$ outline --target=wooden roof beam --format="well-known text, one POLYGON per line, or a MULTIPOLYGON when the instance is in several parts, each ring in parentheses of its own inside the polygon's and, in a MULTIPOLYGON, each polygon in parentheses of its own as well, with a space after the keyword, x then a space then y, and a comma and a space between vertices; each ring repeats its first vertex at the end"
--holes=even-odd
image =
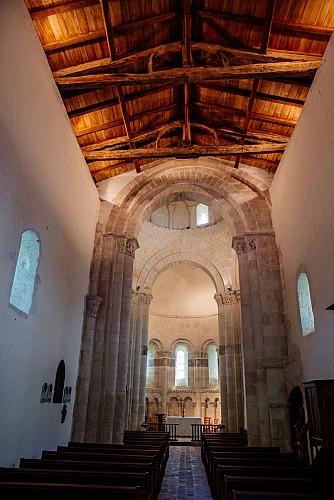
POLYGON ((120 159, 159 158, 167 158, 171 157, 184 158, 197 158, 201 156, 223 156, 237 154, 251 154, 253 153, 260 154, 284 151, 286 147, 286 143, 265 143, 267 144, 247 145, 219 146, 191 146, 187 148, 182 147, 166 148, 143 148, 132 150, 94 151, 84 153, 85 158, 88 160, 100 161, 120 159))
MULTIPOLYGON (((191 34, 191 20, 190 11, 192 0, 184 0, 183 9, 183 33, 182 56, 182 62, 184 68, 192 67, 193 65, 190 42, 191 34)), ((191 138, 190 115, 190 93, 191 91, 189 83, 184 83, 184 120, 182 138, 182 142, 183 146, 187 147, 191 145, 191 138)))
MULTIPOLYGON (((110 19, 109 10, 109 4, 108 0, 100 0, 104 23, 107 35, 107 39, 110 55, 112 60, 115 60, 117 57, 117 53, 114 41, 114 30, 110 19)), ((127 110, 123 92, 121 87, 117 87, 116 91, 118 98, 122 116, 123 121, 126 133, 129 140, 129 144, 131 149, 135 149, 136 147, 135 143, 133 142, 129 117, 127 110)), ((141 171, 140 166, 137 160, 135 158, 134 163, 137 174, 141 171)), ((112 9, 112 3, 110 8, 112 9)))
MULTIPOLYGON (((267 49, 270 35, 273 18, 274 9, 276 0, 268 0, 265 14, 264 25, 261 42, 260 51, 261 53, 265 54, 267 49)), ((248 129, 249 123, 250 122, 259 84, 259 79, 254 79, 253 82, 250 96, 247 110, 243 128, 243 133, 246 134, 248 129)), ((234 167, 237 168, 240 162, 240 155, 237 155, 234 167)), ((245 144, 245 140, 243 137, 240 142, 241 144, 245 144)))
MULTIPOLYGON (((295 23, 286 21, 273 20, 272 25, 272 31, 283 31, 288 30, 297 34, 303 33, 312 35, 314 34, 326 37, 330 37, 333 31, 333 29, 325 27, 295 23)), ((228 12, 219 12, 211 10, 200 9, 195 12, 206 20, 225 20, 247 24, 251 24, 255 26, 264 26, 266 19, 266 15, 264 19, 253 16, 241 15, 235 14, 228 12)))
POLYGON ((255 78, 264 79, 276 77, 289 77, 314 76, 315 71, 320 67, 320 61, 317 60, 313 61, 296 61, 261 64, 254 64, 228 67, 188 68, 177 68, 170 70, 158 71, 147 74, 120 73, 114 74, 102 74, 55 78, 56 83, 61 89, 94 88, 102 88, 108 85, 117 86, 127 86, 157 84, 170 83, 179 84, 226 80, 254 79, 255 78))

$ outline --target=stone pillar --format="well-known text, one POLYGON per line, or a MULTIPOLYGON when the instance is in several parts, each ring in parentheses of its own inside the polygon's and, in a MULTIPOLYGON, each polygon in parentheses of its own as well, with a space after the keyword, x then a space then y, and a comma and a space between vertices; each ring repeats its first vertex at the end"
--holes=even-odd
POLYGON ((233 305, 232 302, 233 295, 229 293, 222 296, 224 307, 225 330, 226 346, 225 344, 226 367, 227 404, 227 420, 225 423, 227 432, 237 432, 236 422, 235 399, 236 395, 235 378, 236 375, 234 362, 235 350, 235 346, 233 340, 233 334, 234 328, 232 312, 233 305))
POLYGON ((235 343, 235 331, 239 328, 239 324, 235 322, 234 309, 238 304, 235 295, 227 292, 226 294, 216 294, 215 296, 218 306, 219 344, 219 373, 221 396, 221 410, 222 420, 228 432, 238 432, 239 428, 237 415, 243 412, 242 399, 237 397, 237 391, 236 380, 240 380, 242 371, 240 374, 241 365, 236 363, 236 359, 240 354, 240 344, 235 343))
POLYGON ((96 320, 100 306, 103 301, 102 297, 96 296, 87 296, 86 299, 85 316, 82 340, 76 396, 75 411, 73 418, 73 423, 71 439, 80 442, 84 442, 85 438, 85 428, 87 417, 89 394, 89 390, 92 372, 92 366, 94 343, 94 339, 96 320))
POLYGON ((142 328, 141 321, 142 319, 139 308, 138 292, 132 292, 131 332, 130 351, 130 360, 128 374, 128 381, 127 385, 128 389, 128 409, 127 428, 131 430, 137 430, 138 414, 139 388, 140 365, 142 338, 142 328))
POLYGON ((244 387, 243 364, 243 356, 241 339, 240 308, 241 305, 240 290, 234 290, 232 298, 232 319, 233 327, 231 343, 234 347, 233 363, 235 378, 234 376, 235 394, 234 400, 235 408, 235 427, 237 431, 245 427, 244 408, 244 387))
MULTIPOLYGON (((115 251, 115 241, 113 237, 103 235, 99 229, 97 232, 91 272, 91 276, 90 297, 99 296, 104 300, 100 302, 100 308, 95 319, 93 349, 92 354, 88 354, 85 337, 86 333, 84 333, 82 344, 83 348, 83 355, 80 362, 79 369, 79 373, 83 373, 88 362, 91 364, 90 375, 90 379, 87 383, 86 403, 87 407, 84 429, 83 441, 90 442, 101 442, 106 437, 101 434, 101 420, 103 416, 105 396, 104 378, 105 364, 108 357, 109 342, 105 332, 109 306, 108 299, 112 257, 115 251)), ((76 433, 72 433, 72 439, 75 440, 76 433)), ((76 426, 76 419, 74 419, 74 426, 76 426)), ((88 318, 92 315, 90 311, 88 318)))
POLYGON ((118 243, 117 262, 115 277, 115 283, 117 283, 117 293, 120 293, 120 299, 119 308, 115 324, 119 326, 118 332, 114 331, 112 342, 114 337, 118 344, 118 354, 116 358, 117 369, 112 371, 116 376, 115 406, 112 433, 112 442, 117 443, 122 443, 126 424, 127 396, 127 380, 129 360, 130 327, 131 309, 132 287, 133 265, 135 250, 139 247, 136 239, 128 239, 122 236, 117 239, 118 243))
POLYGON ((242 320, 243 345, 245 380, 246 407, 247 415, 247 428, 249 439, 249 443, 253 445, 261 445, 261 435, 259 419, 260 419, 257 385, 258 380, 257 359, 262 350, 260 345, 256 341, 254 333, 258 322, 258 318, 254 318, 255 323, 253 326, 253 316, 258 314, 258 310, 253 312, 253 290, 256 283, 251 284, 250 270, 256 263, 249 253, 253 251, 255 241, 249 241, 243 237, 234 237, 232 245, 238 256, 241 297, 242 305, 241 304, 242 320))
POLYGON ((224 307, 223 309, 224 303, 223 296, 217 293, 214 297, 217 303, 218 307, 218 321, 219 347, 218 351, 219 361, 219 380, 220 384, 221 404, 221 419, 223 424, 227 427, 228 415, 227 386, 226 369, 227 371, 226 356, 226 334, 225 330, 224 307))
POLYGON ((161 386, 162 404, 162 408, 164 413, 168 414, 167 403, 168 382, 168 378, 169 360, 171 355, 170 351, 158 351, 158 357, 155 362, 158 362, 158 371, 161 377, 158 381, 159 388, 161 386))
POLYGON ((140 425, 145 421, 145 403, 146 387, 147 365, 148 336, 149 308, 150 303, 152 299, 152 295, 143 293, 138 296, 139 300, 138 309, 140 320, 141 336, 140 334, 141 342, 139 349, 140 356, 138 360, 139 362, 139 375, 138 379, 139 383, 138 388, 138 400, 137 429, 140 429, 140 425))
POLYGON ((238 254, 241 295, 241 305, 246 394, 247 426, 250 444, 264 446, 278 445, 286 449, 281 430, 286 428, 284 406, 286 402, 284 368, 286 361, 287 349, 285 332, 282 293, 280 280, 278 254, 275 239, 273 233, 259 233, 255 235, 248 234, 243 237, 233 237, 233 247, 238 254))

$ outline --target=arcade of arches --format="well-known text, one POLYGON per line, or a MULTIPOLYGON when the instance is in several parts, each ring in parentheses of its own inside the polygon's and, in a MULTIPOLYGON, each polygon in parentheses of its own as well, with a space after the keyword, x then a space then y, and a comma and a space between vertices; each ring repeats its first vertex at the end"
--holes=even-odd
POLYGON ((249 167, 233 168, 228 161, 204 158, 196 160, 172 160, 155 162, 144 168, 140 176, 135 176, 122 188, 104 183, 100 196, 103 200, 97 229, 86 310, 73 422, 72 439, 79 441, 120 441, 125 428, 138 429, 146 418, 161 412, 171 415, 207 416, 223 422, 229 432, 246 427, 251 445, 278 445, 288 449, 289 424, 286 371, 288 361, 278 252, 271 221, 269 191, 271 175, 249 167), (209 208, 209 225, 196 227, 196 207, 200 203, 209 208), (176 354, 179 347, 184 348, 186 376, 176 379, 176 354))

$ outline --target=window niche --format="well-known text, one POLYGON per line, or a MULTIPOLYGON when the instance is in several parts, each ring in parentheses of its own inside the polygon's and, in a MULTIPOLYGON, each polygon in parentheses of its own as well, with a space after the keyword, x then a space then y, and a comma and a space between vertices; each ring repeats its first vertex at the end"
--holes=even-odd
POLYGON ((40 243, 39 238, 36 232, 30 229, 22 232, 19 251, 10 296, 9 303, 17 309, 26 315, 30 314, 38 266, 40 255, 40 243))
POLYGON ((179 345, 175 351, 175 387, 188 387, 188 351, 187 347, 183 345, 179 345))
POLYGON ((301 272, 298 277, 297 286, 297 291, 298 297, 300 318, 301 322, 302 332, 303 336, 309 335, 311 333, 315 331, 314 316, 310 290, 309 281, 306 272, 301 272))

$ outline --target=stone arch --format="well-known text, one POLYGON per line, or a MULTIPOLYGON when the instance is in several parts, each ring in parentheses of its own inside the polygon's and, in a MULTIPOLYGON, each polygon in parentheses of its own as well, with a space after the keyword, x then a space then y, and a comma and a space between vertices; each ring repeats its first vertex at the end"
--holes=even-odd
MULTIPOLYGON (((104 211, 98 228, 92 273, 90 295, 102 297, 103 302, 96 320, 86 322, 87 345, 83 349, 82 358, 96 364, 96 371, 113 374, 99 395, 94 394, 94 380, 88 391, 81 391, 78 408, 91 407, 92 425, 97 430, 91 434, 91 439, 118 442, 124 428, 126 400, 126 370, 129 364, 130 320, 134 254, 138 244, 136 240, 142 225, 148 221, 151 213, 164 204, 184 196, 212 207, 228 224, 238 261, 241 299, 242 339, 233 339, 233 297, 226 293, 226 272, 215 262, 208 263, 212 256, 199 254, 194 245, 182 246, 188 261, 200 267, 208 273, 215 283, 220 327, 219 351, 220 359, 226 365, 227 383, 232 378, 228 368, 230 355, 238 364, 242 354, 244 362, 249 443, 253 445, 283 445, 277 432, 285 418, 284 377, 284 321, 281 303, 277 249, 270 217, 269 181, 265 173, 252 175, 252 168, 233 169, 227 161, 206 158, 196 160, 171 160, 154 162, 143 168, 143 172, 117 194, 110 203, 108 216, 104 211), (91 332, 96 330, 95 359, 91 352, 91 332), (101 369, 96 360, 100 359, 101 341, 104 365, 101 369), (96 416, 97 406, 101 414, 96 416), (116 400, 122 403, 115 407, 116 400), (278 388, 276 380, 281 380, 278 388)), ((158 274, 178 257, 168 249, 150 262, 141 278, 144 290, 150 290, 158 274)), ((143 344, 147 344, 147 332, 149 293, 138 306, 140 325, 136 327, 143 344)), ((74 420, 73 441, 86 439, 77 429, 82 429, 80 418, 74 420)), ((223 403, 231 406, 231 421, 238 423, 234 416, 233 402, 229 403, 229 389, 227 385, 223 403)), ((87 387, 78 374, 78 384, 87 387)), ((82 365, 83 377, 87 367, 82 365)))
POLYGON ((175 350, 178 346, 179 345, 185 345, 187 348, 190 356, 194 351, 194 347, 192 342, 188 339, 182 338, 184 337, 179 337, 172 342, 171 347, 171 357, 175 358, 175 350))
POLYGON ((158 351, 162 351, 164 348, 163 344, 159 339, 155 338, 151 338, 150 341, 150 343, 154 344, 157 350, 158 351))
POLYGON ((201 351, 204 353, 206 353, 209 346, 212 345, 216 345, 216 343, 214 339, 210 338, 203 342, 203 343, 201 347, 201 351))
MULTIPOLYGON (((180 257, 179 248, 176 250, 172 248, 167 248, 156 254, 149 259, 146 265, 141 271, 140 275, 137 280, 141 287, 147 292, 151 290, 153 285, 157 278, 162 272, 176 263, 180 262, 180 257)), ((218 267, 223 267, 214 256, 207 257, 201 253, 199 248, 194 246, 189 248, 184 246, 184 251, 182 251, 182 260, 200 268, 202 270, 210 277, 214 284, 217 291, 221 292, 225 289, 228 282, 228 275, 226 271, 223 277, 218 267)))
POLYGON ((224 162, 203 160, 199 161, 171 160, 158 165, 152 165, 124 188, 113 200, 114 205, 108 225, 107 230, 117 234, 126 233, 129 238, 137 236, 140 226, 150 213, 160 206, 175 199, 176 194, 181 192, 192 197, 196 201, 200 201, 210 206, 223 216, 230 224, 233 234, 242 233, 247 230, 252 231, 260 230, 264 221, 266 230, 271 229, 270 219, 257 220, 257 214, 260 208, 269 214, 268 186, 257 179, 253 179, 247 172, 236 172, 224 162))

